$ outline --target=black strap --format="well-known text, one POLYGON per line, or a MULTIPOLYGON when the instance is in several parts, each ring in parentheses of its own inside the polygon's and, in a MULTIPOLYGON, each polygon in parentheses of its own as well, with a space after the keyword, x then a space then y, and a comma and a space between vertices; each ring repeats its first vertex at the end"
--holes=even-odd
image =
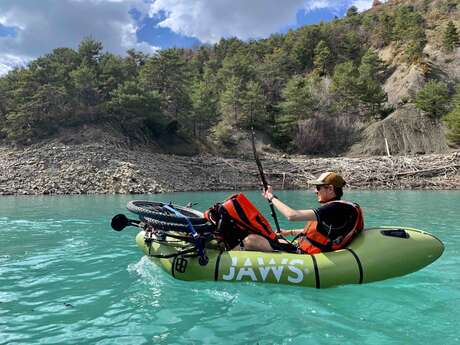
POLYGON ((259 215, 256 216, 256 221, 263 227, 266 232, 267 233, 269 233, 273 231, 267 227, 266 224, 263 223, 259 215))
POLYGON ((326 252, 331 250, 332 248, 332 243, 329 238, 329 244, 325 245, 322 244, 309 238, 309 237, 305 235, 305 237, 308 241, 312 245, 318 248, 323 252, 326 252))
POLYGON ((221 255, 223 254, 223 251, 220 251, 217 257, 216 262, 214 278, 215 281, 218 281, 220 264, 221 255))
MULTIPOLYGON (((239 217, 240 217, 247 227, 252 227, 250 221, 241 205, 236 199, 232 199, 232 203, 239 217)), ((257 214, 255 219, 260 226, 264 229, 267 234, 271 232, 274 232, 269 228, 268 228, 266 224, 263 223, 259 215, 258 216, 257 214)), ((254 228, 253 231, 255 230, 254 228)))
POLYGON ((360 274, 359 280, 359 284, 362 284, 363 282, 363 269, 362 264, 357 254, 350 248, 346 248, 353 256, 355 259, 356 260, 359 271, 359 276, 360 274))
POLYGON ((317 265, 316 257, 313 255, 311 255, 312 260, 314 268, 315 274, 315 278, 316 288, 319 289, 321 284, 320 285, 320 280, 318 264, 317 265))
POLYGON ((277 239, 275 240, 269 240, 269 243, 272 248, 279 251, 291 253, 297 253, 297 251, 298 249, 296 245, 290 242, 282 242, 277 239))
POLYGON ((232 198, 232 203, 238 215, 246 224, 250 224, 250 222, 245 213, 243 209, 239 203, 236 199, 232 198))

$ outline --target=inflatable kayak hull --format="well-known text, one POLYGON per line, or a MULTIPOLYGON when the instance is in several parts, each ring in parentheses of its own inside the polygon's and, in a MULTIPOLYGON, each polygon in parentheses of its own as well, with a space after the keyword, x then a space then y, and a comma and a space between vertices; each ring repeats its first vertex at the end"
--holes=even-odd
POLYGON ((136 237, 137 244, 152 261, 175 278, 183 280, 200 280, 242 282, 259 282, 295 285, 309 287, 324 288, 346 284, 362 284, 405 275, 418 270, 430 264, 440 257, 444 249, 442 242, 434 236, 426 232, 416 229, 400 227, 381 227, 366 229, 345 249, 332 252, 310 255, 279 252, 231 251, 221 251, 217 249, 205 249, 210 262, 205 265, 200 265, 197 257, 179 256, 167 258, 159 258, 153 256, 174 254, 175 248, 168 245, 159 244, 155 242, 146 243, 143 230, 136 237))

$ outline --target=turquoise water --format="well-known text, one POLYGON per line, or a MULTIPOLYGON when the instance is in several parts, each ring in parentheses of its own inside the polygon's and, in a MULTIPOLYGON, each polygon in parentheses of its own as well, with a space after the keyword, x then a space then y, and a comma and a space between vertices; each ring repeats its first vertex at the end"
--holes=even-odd
MULTIPOLYGON (((367 226, 386 225, 404 225, 428 230, 444 241, 446 250, 440 259, 425 269, 407 276, 365 285, 352 285, 322 290, 268 284, 209 282, 184 282, 175 280, 142 257, 134 242, 135 228, 128 228, 119 234, 111 230, 108 224, 112 215, 125 211, 125 203, 133 198, 140 199, 199 203, 195 208, 202 210, 226 197, 229 193, 183 193, 143 196, 1 197, 0 205, 0 344, 275 344, 459 344, 460 338, 457 329, 459 323, 460 287, 460 192, 386 192, 348 192, 349 198, 358 201, 364 208, 367 226)), ((277 195, 294 207, 301 208, 315 206, 312 192, 282 192, 277 195)), ((268 208, 258 192, 246 192, 250 199, 268 215, 268 208)), ((282 220, 281 226, 289 228, 288 223, 282 220)))

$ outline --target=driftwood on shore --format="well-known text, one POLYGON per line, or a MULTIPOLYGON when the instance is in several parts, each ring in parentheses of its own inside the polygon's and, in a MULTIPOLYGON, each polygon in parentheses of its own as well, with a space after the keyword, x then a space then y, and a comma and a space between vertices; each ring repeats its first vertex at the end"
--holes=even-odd
MULTIPOLYGON (((348 158, 343 157, 335 158, 318 158, 310 159, 303 157, 293 157, 285 159, 279 159, 275 157, 267 158, 264 162, 266 174, 279 185, 289 188, 304 188, 308 180, 312 179, 325 171, 336 171, 343 174, 351 188, 362 189, 460 189, 460 152, 456 151, 449 154, 436 154, 426 155, 386 157, 388 156, 372 157, 348 158)), ((254 169, 253 174, 258 174, 254 169)))
MULTIPOLYGON (((79 145, 48 144, 22 150, 3 147, 0 151, 0 195, 78 194, 129 193, 136 194, 181 191, 239 190, 261 188, 257 168, 251 156, 247 156, 240 159, 204 155, 189 157, 152 153, 144 149, 134 151, 123 148, 108 147, 101 144, 79 145)), ((438 154, 390 157, 386 156, 351 158, 347 157, 325 158, 310 158, 303 156, 296 156, 261 154, 261 158, 267 178, 276 189, 303 189, 308 187, 307 181, 326 171, 337 171, 343 175, 352 189, 460 189, 460 151, 453 151, 447 154, 438 154)))

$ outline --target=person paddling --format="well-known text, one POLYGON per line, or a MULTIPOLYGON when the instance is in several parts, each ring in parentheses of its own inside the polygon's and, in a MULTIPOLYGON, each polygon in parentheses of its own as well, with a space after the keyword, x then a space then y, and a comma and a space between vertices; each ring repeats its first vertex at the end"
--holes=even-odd
MULTIPOLYGON (((289 230, 281 230, 281 236, 294 236, 298 237, 297 246, 297 253, 313 254, 337 250, 346 247, 351 241, 364 227, 363 213, 359 205, 353 202, 341 200, 346 183, 342 176, 334 172, 324 172, 316 180, 308 181, 309 185, 315 185, 317 198, 321 206, 315 209, 295 210, 284 203, 274 194, 270 185, 262 195, 269 201, 290 221, 308 221, 303 229, 289 230)), ((243 241, 244 250, 263 251, 269 251, 282 250, 284 241, 280 239, 280 247, 259 235, 250 234, 243 241)))

